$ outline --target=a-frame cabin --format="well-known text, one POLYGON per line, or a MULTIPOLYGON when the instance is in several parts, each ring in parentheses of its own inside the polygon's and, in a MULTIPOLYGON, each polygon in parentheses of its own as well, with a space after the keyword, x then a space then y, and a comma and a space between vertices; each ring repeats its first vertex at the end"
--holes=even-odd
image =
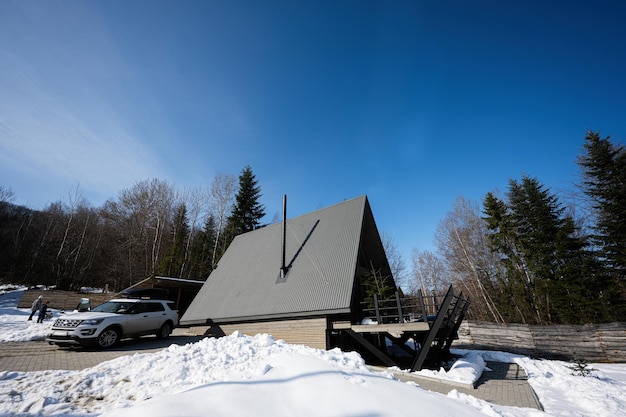
MULTIPOLYGON (((190 327, 190 333, 218 336, 230 334, 236 331, 245 334, 267 333, 291 343, 324 349, 349 344, 352 349, 363 350, 371 357, 388 364, 396 363, 386 354, 384 344, 375 342, 391 332, 378 333, 374 327, 364 328, 360 324, 369 314, 365 305, 364 278, 373 272, 385 279, 389 287, 396 288, 367 197, 362 196, 329 207, 240 235, 235 238, 181 319, 181 325, 190 327)), ((427 320, 418 328, 423 341, 431 328, 427 320)), ((396 321, 401 325, 404 313, 400 313, 396 321)))

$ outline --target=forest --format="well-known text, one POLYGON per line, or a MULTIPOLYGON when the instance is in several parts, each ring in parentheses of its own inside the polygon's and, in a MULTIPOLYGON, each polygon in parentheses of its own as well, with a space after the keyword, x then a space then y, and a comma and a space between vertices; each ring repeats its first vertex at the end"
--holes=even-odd
POLYGON ((65 202, 56 202, 40 212, 9 203, 14 193, 8 188, 0 187, 0 273, 0 282, 28 285, 43 285, 64 290, 78 290, 84 287, 108 288, 112 291, 120 291, 150 276, 163 276, 201 280, 205 280, 235 235, 258 228, 265 209, 259 202, 261 189, 251 168, 246 165, 238 179, 234 175, 217 174, 209 188, 181 192, 168 182, 156 179, 145 180, 119 192, 117 199, 105 202, 102 207, 94 208, 76 192, 65 202))
MULTIPOLYGON (((420 290, 424 293, 441 293, 451 284, 471 297, 470 319, 502 323, 551 324, 578 324, 623 321, 626 312, 626 148, 597 132, 586 133, 577 162, 581 179, 576 192, 560 197, 536 178, 524 175, 519 179, 510 179, 508 188, 502 195, 495 191, 486 194, 479 204, 460 196, 440 222, 435 235, 436 249, 432 251, 413 250, 409 272, 391 238, 383 232, 382 239, 393 275, 401 293, 410 297, 420 290)), ((152 275, 205 280, 236 235, 261 227, 265 208, 259 203, 261 188, 250 166, 246 166, 238 176, 221 174, 213 178, 210 187, 181 191, 166 181, 151 179, 138 182, 99 207, 93 207, 76 192, 67 201, 53 203, 43 210, 34 210, 11 203, 13 191, 5 185, 0 187, 0 282, 27 285, 45 285, 67 290, 94 287, 120 291, 152 275)))
POLYGON ((610 137, 602 138, 599 132, 588 131, 577 161, 581 179, 574 192, 565 196, 559 196, 535 178, 524 175, 519 179, 509 179, 508 190, 502 195, 496 192, 487 193, 480 204, 459 197, 439 224, 435 235, 436 251, 413 251, 409 291, 439 292, 451 283, 471 296, 470 319, 501 323, 550 324, 579 324, 623 321, 626 313, 626 151, 623 145, 612 142, 610 137))

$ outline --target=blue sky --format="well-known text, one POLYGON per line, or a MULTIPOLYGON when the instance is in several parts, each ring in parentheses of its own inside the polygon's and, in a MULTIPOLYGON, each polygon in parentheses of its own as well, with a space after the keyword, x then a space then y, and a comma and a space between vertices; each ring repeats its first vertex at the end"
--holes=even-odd
POLYGON ((249 163, 261 186, 269 222, 280 210, 282 194, 289 195, 289 218, 367 193, 379 229, 392 236, 408 263, 411 249, 432 249, 434 230, 459 195, 476 202, 495 189, 505 190, 509 178, 519 179, 523 173, 536 177, 555 192, 569 190, 579 177, 576 162, 587 129, 598 130, 623 144, 626 137, 626 3, 619 1, 340 1, 4 1, 0 2, 0 185, 13 189, 16 203, 39 209, 65 198, 76 186, 95 207, 139 181, 151 178, 165 179, 180 188, 209 185, 216 173, 238 174, 249 163))

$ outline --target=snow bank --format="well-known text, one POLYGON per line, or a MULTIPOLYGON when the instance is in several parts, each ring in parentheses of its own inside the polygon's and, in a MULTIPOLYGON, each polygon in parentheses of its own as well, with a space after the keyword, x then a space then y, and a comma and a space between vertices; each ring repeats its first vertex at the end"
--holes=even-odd
MULTIPOLYGON (((253 416, 291 417, 295 416, 443 416, 466 417, 480 416, 501 417, 607 417, 626 416, 626 365, 591 365, 598 370, 586 377, 572 375, 571 363, 541 360, 499 352, 475 351, 453 351, 464 356, 447 371, 433 372, 433 376, 458 382, 475 381, 485 368, 484 361, 516 362, 524 369, 545 411, 495 405, 452 389, 447 396, 423 390, 414 383, 403 383, 394 379, 389 372, 377 373, 370 371, 358 354, 314 349, 278 341, 267 335, 251 337, 235 334, 221 339, 206 339, 183 346, 173 345, 159 352, 121 357, 81 371, 0 372, 0 416, 23 417, 32 416, 79 417, 102 415, 109 417, 138 417, 253 416)), ((13 341, 45 335, 47 324, 39 325, 27 321, 28 311, 17 309, 16 295, 0 294, 0 337, 13 341)))
POLYGON ((438 371, 430 370, 420 370, 413 373, 422 376, 444 380, 465 385, 473 385, 480 377, 485 369, 485 361, 479 352, 468 352, 461 358, 455 361, 448 371, 441 367, 438 371))
POLYGON ((421 416, 477 416, 482 414, 460 402, 421 389, 413 385, 401 383, 387 375, 371 372, 358 354, 341 352, 337 349, 326 351, 288 344, 266 335, 251 337, 236 334, 218 339, 207 338, 184 346, 172 345, 161 352, 121 357, 82 371, 49 371, 32 373, 0 372, 0 415, 24 416, 28 415, 79 416, 85 413, 104 413, 108 416, 191 416, 200 415, 223 416, 322 416, 349 415, 412 416, 419 408, 421 416))
POLYGON ((37 313, 31 322, 27 320, 31 312, 30 309, 18 309, 17 306, 23 295, 23 289, 6 292, 0 296, 0 330, 0 342, 43 341, 49 332, 55 317, 58 317, 59 312, 52 309, 48 310, 53 314, 53 320, 46 320, 42 323, 37 323, 37 313))

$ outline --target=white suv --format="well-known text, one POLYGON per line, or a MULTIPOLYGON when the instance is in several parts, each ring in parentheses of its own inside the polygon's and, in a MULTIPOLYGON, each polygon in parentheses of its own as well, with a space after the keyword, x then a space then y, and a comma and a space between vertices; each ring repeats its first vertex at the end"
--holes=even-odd
POLYGON ((146 299, 114 299, 97 306, 90 311, 71 314, 56 320, 52 327, 51 332, 46 339, 51 344, 55 344, 59 346, 70 346, 74 345, 87 346, 96 345, 101 348, 109 348, 123 338, 140 336, 148 334, 156 334, 157 338, 162 339, 168 338, 173 329, 178 323, 178 313, 174 301, 146 299))

